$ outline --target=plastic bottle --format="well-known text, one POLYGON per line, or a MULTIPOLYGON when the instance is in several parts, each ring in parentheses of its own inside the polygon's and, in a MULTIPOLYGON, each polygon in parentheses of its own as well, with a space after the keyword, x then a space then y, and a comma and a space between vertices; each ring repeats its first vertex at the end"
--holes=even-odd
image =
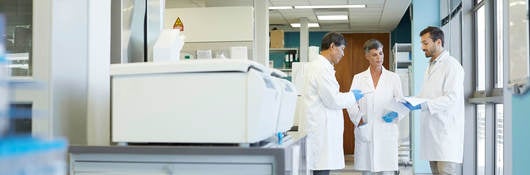
POLYGON ((288 67, 291 68, 292 66, 293 58, 293 54, 290 53, 289 56, 289 60, 288 67))

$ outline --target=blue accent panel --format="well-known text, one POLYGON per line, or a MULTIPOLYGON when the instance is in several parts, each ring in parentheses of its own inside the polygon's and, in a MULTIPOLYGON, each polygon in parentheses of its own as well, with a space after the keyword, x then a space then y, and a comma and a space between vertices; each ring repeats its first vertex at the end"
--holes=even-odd
POLYGON ((528 107, 530 103, 530 93, 527 92, 525 95, 521 96, 516 95, 512 96, 512 156, 512 173, 515 175, 524 174, 528 174, 530 171, 530 166, 528 166, 528 162, 530 162, 530 127, 528 127, 530 124, 530 108, 528 107))
MULTIPOLYGON (((284 35, 284 43, 285 43, 284 47, 289 48, 299 48, 300 42, 300 33, 298 32, 285 32, 284 35)), ((309 32, 309 46, 316 46, 320 47, 321 42, 322 38, 327 32, 309 32)))
MULTIPOLYGON (((298 48, 299 50, 300 44, 300 33, 298 32, 285 32, 284 35, 284 47, 287 48, 298 48)), ((269 55, 269 60, 273 60, 274 64, 274 68, 286 68, 285 65, 285 54, 287 54, 287 52, 283 53, 279 52, 270 52, 269 55)), ((316 46, 320 47, 321 42, 322 38, 327 32, 309 32, 309 46, 316 46)))
MULTIPOLYGON (((413 17, 411 20, 411 33, 412 55, 412 73, 413 71, 412 80, 414 89, 412 94, 415 95, 419 94, 423 83, 423 79, 425 71, 428 65, 428 60, 421 49, 421 39, 419 35, 422 30, 428 26, 440 26, 440 0, 431 0, 427 1, 423 0, 412 0, 412 5, 411 9, 413 17)), ((421 149, 420 132, 420 112, 414 112, 413 115, 412 137, 413 147, 413 165, 414 173, 431 173, 428 161, 421 159, 419 155, 421 149)))
POLYGON ((299 48, 300 42, 300 33, 298 32, 285 32, 284 35, 284 47, 289 48, 299 48))
POLYGON ((404 14, 400 22, 396 28, 391 32, 391 46, 394 46, 395 43, 411 43, 411 27, 410 12, 410 8, 408 8, 404 14))

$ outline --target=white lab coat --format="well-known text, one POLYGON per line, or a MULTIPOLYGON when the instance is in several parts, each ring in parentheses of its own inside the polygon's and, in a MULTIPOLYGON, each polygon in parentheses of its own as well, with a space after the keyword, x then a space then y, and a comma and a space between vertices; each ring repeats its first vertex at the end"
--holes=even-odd
POLYGON ((343 138, 344 122, 342 109, 357 105, 353 93, 341 93, 339 90, 339 85, 335 77, 335 71, 333 65, 324 57, 320 55, 307 65, 306 69, 304 90, 302 95, 305 115, 305 120, 302 121, 303 130, 307 132, 307 150, 308 168, 311 170, 324 170, 341 169, 345 167, 343 148, 343 138))
POLYGON ((464 71, 460 63, 445 50, 426 71, 423 84, 422 89, 418 97, 427 99, 426 103, 422 107, 421 123, 420 127, 421 147, 420 155, 423 160, 436 161, 447 161, 461 163, 463 159, 464 129, 465 114, 464 111, 464 71))
POLYGON ((370 71, 370 67, 368 70, 355 75, 352 84, 351 89, 357 89, 367 93, 359 102, 359 110, 355 109, 357 107, 349 108, 348 111, 350 118, 355 125, 355 140, 354 163, 353 168, 357 170, 377 172, 384 171, 398 171, 398 148, 399 130, 398 126, 399 120, 403 118, 405 114, 399 114, 397 119, 390 123, 386 123, 381 117, 389 112, 393 111, 389 106, 398 104, 397 100, 403 98, 401 83, 400 79, 398 75, 383 68, 377 87, 375 88, 370 71), (357 126, 363 114, 363 120, 368 123, 361 126, 357 126))

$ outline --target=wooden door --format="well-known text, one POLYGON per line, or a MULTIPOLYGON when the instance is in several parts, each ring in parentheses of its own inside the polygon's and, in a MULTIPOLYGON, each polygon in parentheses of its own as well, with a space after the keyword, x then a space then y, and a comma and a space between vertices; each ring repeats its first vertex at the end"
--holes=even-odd
MULTIPOLYGON (((365 41, 372 39, 376 39, 380 41, 384 45, 383 49, 384 55, 385 53, 383 66, 387 69, 389 65, 390 43, 389 33, 355 33, 351 34, 344 34, 347 44, 346 48, 344 50, 344 56, 340 62, 335 65, 336 74, 336 78, 340 86, 340 92, 348 92, 350 89, 354 75, 368 69, 369 63, 364 57, 363 45, 365 41)), ((354 154, 354 134, 353 130, 354 126, 350 119, 346 110, 343 110, 344 120, 344 126, 343 145, 345 154, 354 154)))

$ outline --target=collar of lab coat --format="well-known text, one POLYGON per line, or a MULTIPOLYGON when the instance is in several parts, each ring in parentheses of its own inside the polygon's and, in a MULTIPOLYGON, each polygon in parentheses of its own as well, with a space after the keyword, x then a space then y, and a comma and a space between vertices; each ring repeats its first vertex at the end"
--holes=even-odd
POLYGON ((439 66, 438 65, 443 62, 448 58, 449 58, 449 53, 448 51, 444 51, 429 65, 426 71, 427 71, 428 75, 432 74, 434 72, 438 69, 439 66))
POLYGON ((439 62, 443 62, 441 61, 445 60, 446 56, 449 55, 449 52, 445 50, 437 57, 439 58, 437 58, 431 63, 435 64, 439 62))
POLYGON ((323 56, 322 55, 318 55, 318 61, 323 63, 324 66, 325 64, 326 69, 333 70, 334 70, 334 66, 332 65, 330 61, 323 56))
MULTIPOLYGON (((364 77, 365 76, 369 76, 367 77, 371 78, 370 67, 368 67, 367 70, 364 71, 360 74, 364 77)), ((389 71, 388 70, 387 71, 383 65, 382 69, 382 73, 381 76, 385 76, 383 75, 385 74, 389 71)))
MULTIPOLYGON (((364 71, 360 73, 361 79, 362 80, 370 80, 367 82, 365 82, 370 84, 370 88, 374 88, 371 90, 375 90, 375 86, 374 86, 370 71, 370 67, 368 67, 367 70, 364 71)), ((388 75, 388 69, 387 71, 383 65, 382 70, 382 71, 380 79, 379 79, 381 83, 381 79, 386 76, 387 73, 388 75)))

